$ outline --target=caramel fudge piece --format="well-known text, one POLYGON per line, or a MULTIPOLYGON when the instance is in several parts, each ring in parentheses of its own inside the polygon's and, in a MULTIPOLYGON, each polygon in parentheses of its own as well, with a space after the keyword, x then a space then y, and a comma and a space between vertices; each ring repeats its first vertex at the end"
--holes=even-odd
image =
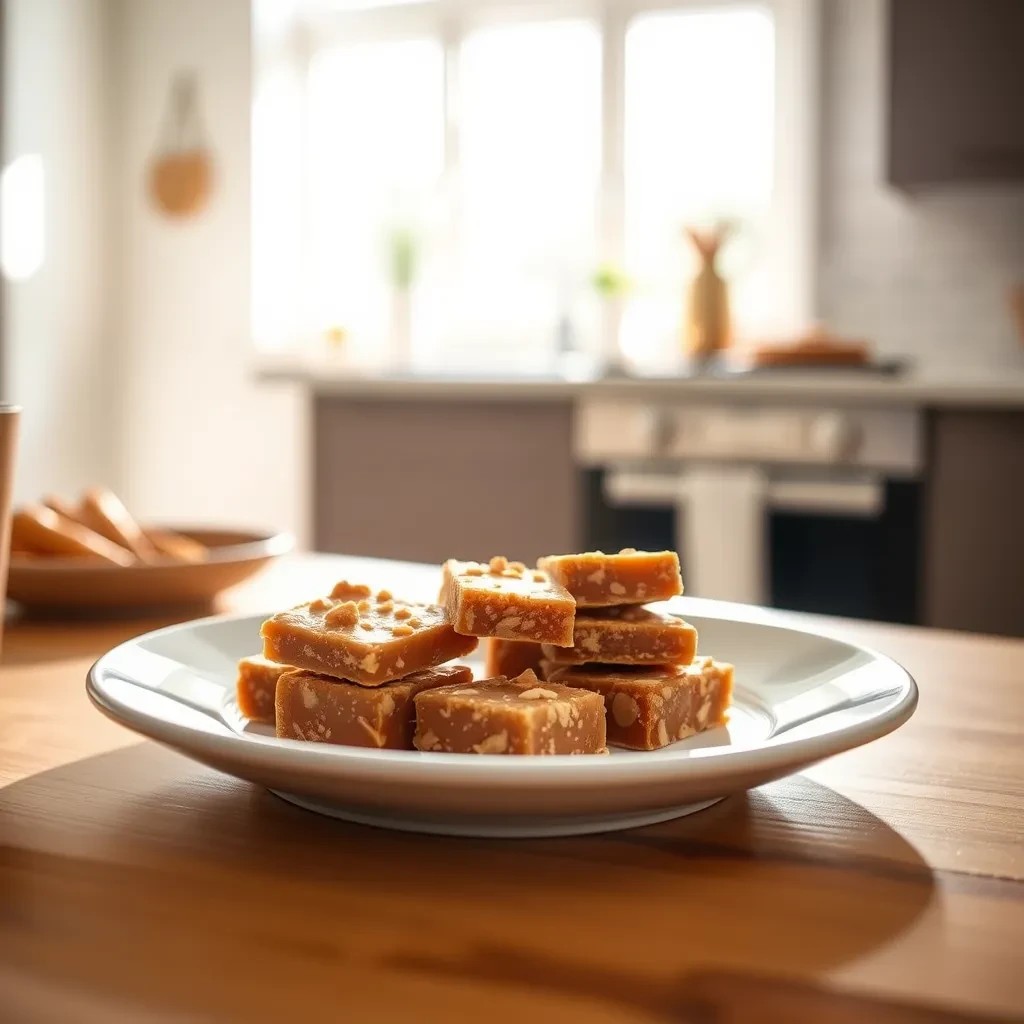
POLYGON ((587 689, 602 695, 607 709, 607 741, 612 745, 644 750, 652 750, 724 723, 733 687, 733 666, 703 656, 687 666, 662 666, 634 669, 601 666, 561 667, 552 670, 546 687, 558 683, 587 689))
POLYGON ((553 581, 566 588, 580 607, 597 607, 644 603, 665 599, 683 593, 678 557, 673 551, 645 552, 625 547, 617 554, 606 554, 599 551, 567 555, 546 556, 538 560, 538 567, 548 573, 553 581))
POLYGON ((513 680, 501 677, 421 692, 416 698, 416 726, 414 745, 421 751, 488 754, 592 754, 604 752, 606 743, 604 706, 600 695, 581 689, 539 681, 534 673, 528 670, 513 680))
POLYGON ((697 632, 695 628, 677 617, 652 611, 636 604, 612 608, 584 610, 576 615, 574 630, 574 646, 569 648, 542 645, 543 658, 551 662, 567 664, 606 663, 635 665, 650 664, 688 664, 693 660, 697 643, 697 632))
POLYGON ((304 670, 295 670, 282 675, 276 692, 276 733, 277 737, 366 747, 411 750, 415 721, 414 697, 423 691, 435 687, 469 683, 473 675, 467 666, 442 666, 407 676, 375 688, 368 688, 304 670))
POLYGON ((269 660, 261 655, 254 655, 240 659, 238 666, 238 673, 236 685, 236 695, 239 708, 244 716, 251 720, 268 724, 275 724, 275 693, 278 680, 285 673, 292 671, 292 666, 280 664, 269 660))
POLYGON ((493 637, 485 639, 485 673, 487 677, 502 676, 513 678, 532 668, 539 676, 542 659, 542 645, 527 641, 519 641, 493 637))
POLYGON ((470 653, 477 646, 477 640, 458 634, 446 620, 442 607, 396 600, 384 589, 371 598, 369 588, 343 583, 334 588, 338 597, 321 598, 275 615, 263 623, 264 655, 271 660, 373 687, 470 653))
POLYGON ((443 565, 443 581, 439 600, 444 607, 455 630, 461 634, 571 646, 575 604, 571 595, 541 570, 529 570, 520 562, 508 562, 503 556, 496 556, 487 564, 449 560, 443 565))

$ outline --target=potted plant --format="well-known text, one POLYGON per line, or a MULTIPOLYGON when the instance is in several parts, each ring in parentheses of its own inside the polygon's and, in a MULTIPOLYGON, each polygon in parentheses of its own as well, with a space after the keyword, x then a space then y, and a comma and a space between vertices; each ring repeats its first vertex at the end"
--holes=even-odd
POLYGON ((419 249, 418 240, 413 230, 406 226, 395 226, 388 232, 387 243, 388 273, 391 286, 390 335, 391 358, 394 366, 404 368, 411 363, 412 334, 412 291, 419 265, 419 249))
POLYGON ((599 264, 591 276, 591 284, 601 301, 602 307, 602 339, 600 357, 605 373, 616 373, 624 370, 620 344, 621 327, 627 298, 632 286, 631 279, 620 267, 610 262, 599 264))

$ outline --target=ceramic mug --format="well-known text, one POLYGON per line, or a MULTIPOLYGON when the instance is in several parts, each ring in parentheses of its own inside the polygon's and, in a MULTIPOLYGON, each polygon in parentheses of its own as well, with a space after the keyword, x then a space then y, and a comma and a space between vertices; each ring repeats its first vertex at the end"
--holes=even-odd
POLYGON ((21 410, 19 406, 0 404, 0 646, 3 638, 3 610, 6 600, 8 569, 10 550, 10 535, 12 496, 19 426, 21 410))

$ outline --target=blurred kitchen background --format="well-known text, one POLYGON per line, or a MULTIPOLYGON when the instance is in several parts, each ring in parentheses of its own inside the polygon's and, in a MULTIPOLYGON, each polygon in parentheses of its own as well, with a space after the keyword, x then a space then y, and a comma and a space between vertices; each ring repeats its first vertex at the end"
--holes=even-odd
POLYGON ((386 0, 2 0, 2 396, 25 407, 16 497, 108 484, 143 520, 283 526, 311 548, 421 560, 628 546, 679 546, 689 593, 816 611, 1024 636, 1024 3, 1019 0, 386 0))

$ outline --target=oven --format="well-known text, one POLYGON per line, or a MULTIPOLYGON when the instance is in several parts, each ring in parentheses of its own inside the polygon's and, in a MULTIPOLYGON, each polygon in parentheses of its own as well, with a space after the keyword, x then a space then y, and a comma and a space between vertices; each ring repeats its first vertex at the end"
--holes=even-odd
POLYGON ((587 494, 585 536, 590 549, 673 547, 679 551, 688 594, 807 611, 906 623, 919 622, 919 560, 923 429, 921 412, 906 408, 840 409, 812 405, 699 403, 650 403, 625 399, 592 399, 578 405, 574 427, 574 452, 584 471, 587 494))

